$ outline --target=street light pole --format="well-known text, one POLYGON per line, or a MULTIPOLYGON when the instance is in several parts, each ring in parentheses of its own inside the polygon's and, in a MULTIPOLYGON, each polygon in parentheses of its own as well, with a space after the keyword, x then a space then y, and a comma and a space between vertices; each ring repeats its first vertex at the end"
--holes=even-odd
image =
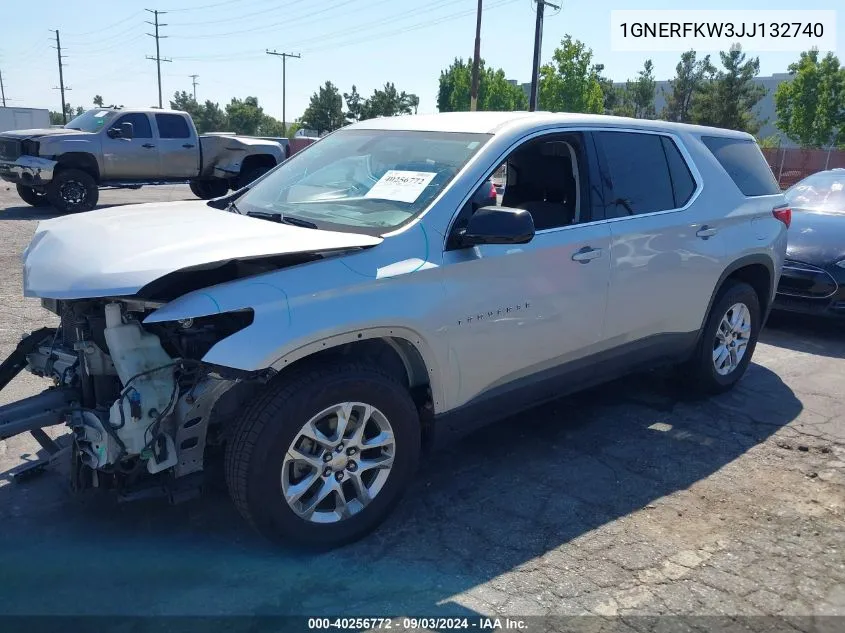
POLYGON ((535 27, 535 37, 532 76, 529 106, 529 111, 536 111, 538 104, 539 80, 539 75, 541 59, 542 39, 543 23, 545 8, 547 5, 555 9, 559 9, 561 7, 545 0, 534 0, 537 4, 537 9, 535 27))

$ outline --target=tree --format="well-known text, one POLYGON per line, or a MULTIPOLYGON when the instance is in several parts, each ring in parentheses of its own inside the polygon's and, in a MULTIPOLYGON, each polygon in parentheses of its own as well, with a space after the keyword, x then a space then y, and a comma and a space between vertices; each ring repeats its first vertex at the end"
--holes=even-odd
POLYGON ((712 76, 715 71, 708 54, 701 60, 696 60, 697 54, 693 49, 682 54, 680 62, 676 66, 676 77, 669 81, 670 91, 663 90, 666 100, 666 105, 662 113, 663 118, 670 121, 688 123, 692 121, 692 107, 694 99, 701 93, 707 80, 712 76))
POLYGON ((243 101, 234 97, 226 107, 226 112, 229 130, 238 134, 256 136, 260 126, 266 117, 263 110, 259 105, 256 97, 248 96, 243 101))
POLYGON ((319 134, 337 129, 345 123, 342 108, 342 98, 336 86, 329 80, 311 96, 309 105, 301 118, 301 126, 315 130, 319 134))
POLYGON ((831 146, 845 146, 845 67, 841 67, 838 58, 830 52, 819 61, 819 50, 814 49, 801 53, 799 60, 788 67, 793 77, 792 81, 780 83, 775 94, 775 103, 777 118, 776 126, 792 140, 804 147, 821 148, 831 146))
POLYGON ((406 91, 398 92, 395 86, 392 82, 387 82, 382 89, 376 89, 371 96, 361 106, 360 120, 384 116, 395 116, 401 114, 410 114, 412 111, 412 100, 416 99, 418 104, 418 99, 415 95, 404 92, 406 91))
POLYGON ((604 64, 596 64, 595 67, 597 79, 601 87, 603 95, 603 110, 604 114, 620 114, 620 109, 624 95, 624 89, 614 86, 613 80, 603 75, 605 67, 604 64))
POLYGON ((361 119, 361 114, 364 102, 363 96, 357 91, 357 87, 353 85, 350 93, 344 93, 343 96, 347 106, 347 110, 344 116, 346 123, 352 123, 361 119))
POLYGON ((599 67, 592 64, 593 52, 582 43, 568 35, 561 42, 561 46, 555 49, 552 62, 544 65, 540 68, 539 99, 540 109, 561 112, 600 113, 604 112, 604 97, 599 78, 599 67))
POLYGON ((748 59, 738 45, 732 47, 729 52, 720 52, 720 57, 724 70, 719 70, 712 79, 706 82, 701 92, 693 103, 692 116, 695 123, 730 129, 745 131, 755 135, 762 124, 752 110, 766 94, 766 89, 754 81, 759 72, 759 58, 748 59))
POLYGON ((100 95, 95 95, 95 96, 93 100, 93 104, 97 107, 103 107, 104 103, 103 97, 100 95))
POLYGON ((652 119, 656 118, 655 105, 655 94, 656 82, 654 77, 652 60, 648 59, 644 64, 644 68, 639 72, 638 77, 635 81, 627 81, 623 92, 622 103, 626 116, 644 119, 652 119))
MULTIPOLYGON (((65 115, 68 122, 75 117, 82 114, 87 110, 81 106, 74 107, 69 103, 64 104, 65 115)), ((60 125, 64 124, 62 112, 49 111, 50 125, 60 125)))
MULTIPOLYGON (((479 79, 478 110, 507 111, 527 109, 528 103, 524 91, 516 84, 508 81, 503 70, 487 68, 482 58, 479 62, 479 79)), ((460 111, 468 111, 470 107, 471 61, 457 58, 446 70, 441 71, 438 94, 438 108, 439 112, 460 111)))

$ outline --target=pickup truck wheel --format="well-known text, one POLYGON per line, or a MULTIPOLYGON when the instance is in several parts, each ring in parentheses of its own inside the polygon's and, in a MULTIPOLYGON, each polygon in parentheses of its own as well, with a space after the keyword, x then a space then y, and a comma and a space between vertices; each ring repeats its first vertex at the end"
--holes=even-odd
POLYGON ((45 193, 28 186, 17 184, 16 187, 19 197, 28 204, 34 207, 42 207, 50 204, 45 193))
POLYGON ((262 176, 273 168, 269 166, 258 166, 246 171, 238 178, 237 185, 239 189, 248 185, 262 176))
POLYGON ((89 211, 96 206, 99 194, 97 183, 91 175, 81 170, 75 169, 64 169, 56 174, 53 179, 47 187, 46 194, 48 200, 58 211, 67 213, 89 211))
POLYGON ((694 356, 680 374, 684 383, 696 394, 713 395, 730 390, 744 374, 753 354, 761 327, 761 311, 756 291, 747 283, 736 281, 728 281, 718 294, 703 329, 700 343, 694 356))
POLYGON ((338 363, 305 371, 289 381, 272 385, 246 409, 227 445, 225 463, 227 484, 237 509, 263 536, 280 543, 296 543, 323 549, 355 541, 376 528, 391 512, 415 473, 420 453, 420 425, 417 410, 407 389, 395 379, 375 366, 351 363, 338 363))
POLYGON ((224 196, 230 190, 227 181, 220 179, 212 180, 195 180, 190 182, 189 186, 192 192, 199 198, 207 200, 224 196))

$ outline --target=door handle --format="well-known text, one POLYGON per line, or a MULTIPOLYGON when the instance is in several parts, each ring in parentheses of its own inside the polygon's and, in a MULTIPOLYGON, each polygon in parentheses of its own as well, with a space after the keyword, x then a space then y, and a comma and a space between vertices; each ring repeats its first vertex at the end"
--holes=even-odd
POLYGON ((703 239, 707 239, 713 236, 718 232, 717 228, 705 225, 696 232, 696 236, 703 239))
POLYGON ((600 257, 602 253, 602 249, 595 249, 587 246, 574 253, 571 257, 572 260, 585 264, 594 259, 600 257))
POLYGON ((141 146, 141 147, 146 148, 154 148, 155 146, 155 145, 150 143, 146 143, 142 145, 141 146))
POLYGON ((186 143, 181 146, 186 149, 193 148, 196 146, 194 144, 186 143))

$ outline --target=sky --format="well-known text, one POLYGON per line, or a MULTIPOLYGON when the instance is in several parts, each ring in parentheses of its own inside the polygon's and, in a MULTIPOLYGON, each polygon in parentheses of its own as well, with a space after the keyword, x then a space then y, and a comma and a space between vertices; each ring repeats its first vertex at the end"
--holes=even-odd
MULTIPOLYGON (((162 64, 162 90, 165 106, 176 90, 193 91, 191 75, 198 75, 196 93, 198 101, 210 99, 224 105, 233 97, 256 96, 267 113, 282 118, 282 60, 264 53, 267 49, 300 54, 300 59, 287 59, 287 120, 301 116, 312 93, 328 79, 346 93, 354 83, 365 97, 388 81, 420 98, 419 113, 435 112, 439 73, 456 57, 472 57, 477 0, 159 0, 144 0, 39 0, 36 14, 27 3, 16 0, 0 0, 0 64, 8 106, 60 109, 54 29, 59 29, 65 63, 66 101, 89 108, 96 93, 106 102, 141 107, 157 105, 156 63, 144 58, 155 55, 151 14, 145 8, 167 12, 160 16, 161 56, 173 60, 162 64)), ((592 48, 595 62, 606 64, 605 74, 619 81, 635 77, 647 57, 653 59, 656 79, 671 79, 680 53, 623 53, 610 51, 610 11, 616 9, 796 9, 794 0, 695 0, 689 4, 651 0, 563 0, 561 12, 549 11, 545 22, 542 57, 547 62, 565 34, 570 34, 592 48)), ((533 0, 483 0, 481 55, 490 66, 503 68, 507 77, 523 82, 530 81, 535 17, 533 0)), ((840 9, 837 15, 837 54, 845 63, 845 7, 840 0, 803 0, 801 9, 840 9)), ((762 76, 784 71, 799 53, 750 53, 759 56, 762 76)))

